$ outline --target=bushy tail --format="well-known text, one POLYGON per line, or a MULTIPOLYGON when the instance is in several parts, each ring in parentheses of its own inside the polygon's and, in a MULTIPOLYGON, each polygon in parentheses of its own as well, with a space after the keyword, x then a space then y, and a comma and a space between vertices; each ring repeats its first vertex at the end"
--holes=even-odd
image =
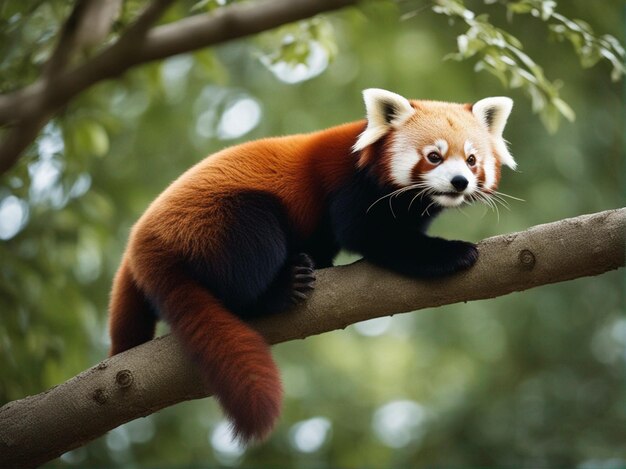
POLYGON ((165 318, 182 343, 197 361, 207 378, 212 389, 227 415, 233 423, 235 436, 245 442, 267 438, 279 415, 282 398, 282 388, 278 371, 270 353, 269 346, 261 336, 229 311, 208 291, 194 281, 181 274, 177 275, 171 273, 167 281, 171 287, 160 300, 165 318))
POLYGON ((153 339, 157 319, 150 304, 137 286, 128 265, 127 259, 124 257, 114 279, 109 308, 109 329, 112 343, 109 354, 111 356, 153 339))

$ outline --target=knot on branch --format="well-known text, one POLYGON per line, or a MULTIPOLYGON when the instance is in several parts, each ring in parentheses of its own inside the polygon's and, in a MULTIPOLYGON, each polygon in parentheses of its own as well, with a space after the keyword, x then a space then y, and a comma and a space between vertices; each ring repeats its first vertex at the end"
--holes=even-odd
POLYGON ((101 388, 97 388, 92 394, 92 398, 96 403, 100 405, 104 405, 108 400, 108 396, 105 390, 101 388))
POLYGON ((536 259, 534 254, 529 249, 521 250, 518 257, 522 267, 525 270, 532 270, 536 263, 536 259))
POLYGON ((117 385, 121 388, 126 388, 132 385, 134 379, 131 371, 126 369, 120 371, 116 374, 115 381, 117 385))

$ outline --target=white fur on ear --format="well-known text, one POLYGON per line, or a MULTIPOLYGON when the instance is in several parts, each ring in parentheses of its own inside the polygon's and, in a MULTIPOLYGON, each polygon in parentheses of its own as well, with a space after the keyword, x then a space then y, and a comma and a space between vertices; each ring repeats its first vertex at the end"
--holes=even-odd
POLYGON ((480 120, 488 129, 491 134, 498 137, 502 136, 503 131, 513 106, 513 101, 507 97, 490 97, 481 100, 472 105, 472 111, 474 116, 480 120))
POLYGON ((513 106, 513 100, 507 97, 489 97, 481 100, 473 104, 472 108, 472 112, 476 118, 484 124, 488 130, 496 139, 496 149, 502 163, 513 169, 516 169, 517 164, 508 150, 505 142, 502 137, 505 126, 513 106))
POLYGON ((377 141, 393 127, 401 124, 415 112, 407 99, 395 93, 386 90, 373 88, 362 91, 365 104, 368 124, 366 129, 359 137, 357 141, 353 147, 353 151, 359 151, 377 141))

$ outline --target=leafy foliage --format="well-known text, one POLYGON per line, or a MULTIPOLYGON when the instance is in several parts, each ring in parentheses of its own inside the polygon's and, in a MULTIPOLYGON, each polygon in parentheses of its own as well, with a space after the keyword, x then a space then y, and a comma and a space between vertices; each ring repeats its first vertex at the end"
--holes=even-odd
MULTIPOLYGON (((466 23, 469 29, 457 37, 458 53, 447 56, 457 60, 476 58, 475 71, 485 70, 494 75, 506 86, 513 88, 522 88, 531 98, 534 111, 539 113, 546 127, 553 132, 557 130, 559 121, 559 114, 571 121, 575 118, 574 110, 558 95, 561 83, 547 79, 541 66, 536 63, 523 49, 522 43, 513 35, 495 26, 491 23, 487 14, 478 15, 473 11, 465 7, 463 0, 438 0, 432 11, 466 23)), ((608 60, 613 68, 611 75, 613 80, 618 80, 624 73, 624 49, 612 35, 596 37, 588 24, 580 20, 571 20, 556 11, 557 3, 552 0, 522 0, 518 1, 496 0, 484 0, 485 4, 499 3, 506 6, 508 17, 511 21, 514 15, 529 14, 545 22, 557 21, 548 25, 549 29, 555 38, 571 42, 584 67, 590 67, 603 59, 608 60)))
POLYGON ((588 68, 593 66, 603 59, 607 60, 612 66, 611 78, 615 81, 619 80, 626 72, 624 62, 626 55, 623 47, 615 37, 607 34, 597 37, 588 22, 578 19, 570 19, 556 11, 557 2, 553 0, 520 0, 516 1, 504 0, 486 0, 486 3, 498 1, 506 6, 510 18, 514 14, 530 14, 535 17, 539 17, 543 22, 556 21, 547 25, 558 40, 568 40, 572 44, 580 58, 582 66, 588 68))

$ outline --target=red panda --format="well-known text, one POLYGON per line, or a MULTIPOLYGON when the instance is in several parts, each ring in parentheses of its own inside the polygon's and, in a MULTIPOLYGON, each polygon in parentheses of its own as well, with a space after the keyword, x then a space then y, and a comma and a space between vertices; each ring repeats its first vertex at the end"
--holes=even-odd
POLYGON ((306 298, 315 283, 314 268, 329 267, 340 248, 360 253, 369 261, 405 275, 427 278, 450 274, 471 267, 479 256, 475 244, 426 236, 428 225, 442 209, 491 196, 499 183, 501 165, 516 166, 501 135, 513 105, 509 98, 495 97, 468 104, 410 100, 386 90, 365 89, 366 119, 308 134, 263 139, 227 148, 199 162, 171 184, 149 207, 133 228, 125 254, 113 283, 110 304, 111 356, 152 339, 157 318, 164 319, 200 368, 241 440, 264 440, 279 417, 282 391, 278 372, 264 338, 244 322, 253 317, 281 311, 306 298))

